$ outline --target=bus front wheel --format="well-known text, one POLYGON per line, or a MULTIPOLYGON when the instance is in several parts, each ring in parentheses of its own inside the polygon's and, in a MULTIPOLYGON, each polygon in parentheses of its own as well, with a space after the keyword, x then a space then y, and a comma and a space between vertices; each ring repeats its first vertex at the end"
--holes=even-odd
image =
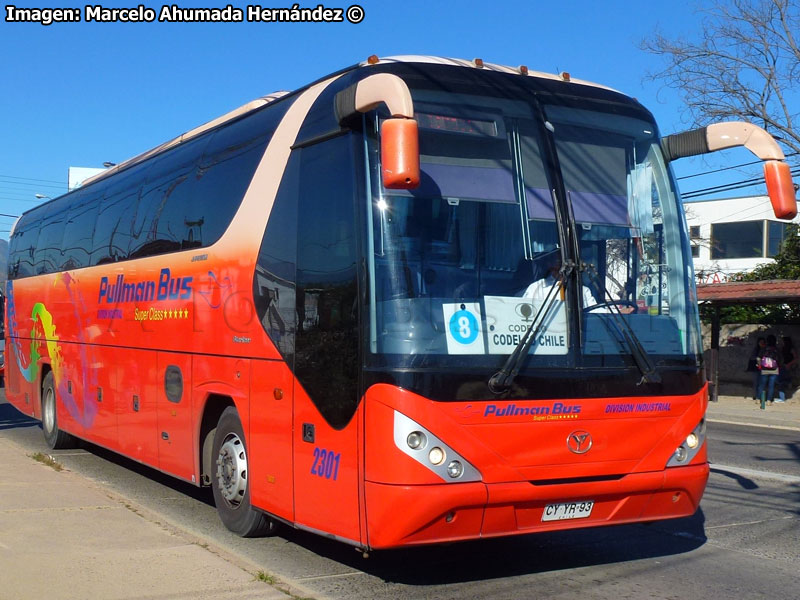
POLYGON ((224 525, 233 532, 243 537, 255 537, 274 534, 277 523, 261 512, 253 508, 250 501, 248 460, 244 432, 235 407, 227 407, 222 414, 215 430, 212 452, 213 461, 211 479, 213 494, 218 513, 224 525))
POLYGON ((56 403, 56 391, 52 372, 48 372, 43 381, 41 406, 42 416, 42 427, 45 440, 49 448, 54 449, 60 449, 69 448, 74 446, 74 438, 69 434, 59 429, 58 425, 56 403))

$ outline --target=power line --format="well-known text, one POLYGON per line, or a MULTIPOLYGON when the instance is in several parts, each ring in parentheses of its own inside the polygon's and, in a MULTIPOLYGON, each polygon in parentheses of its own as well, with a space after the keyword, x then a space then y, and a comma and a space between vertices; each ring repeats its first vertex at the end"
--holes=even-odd
MULTIPOLYGON (((695 198, 720 192, 733 191, 733 190, 756 186, 764 183, 763 177, 757 177, 751 179, 743 180, 695 190, 682 194, 682 198, 687 199, 695 198)), ((800 175, 800 166, 789 171, 794 176, 800 175)))
MULTIPOLYGON (((724 167, 712 170, 679 177, 675 178, 678 180, 682 180, 716 173, 720 172, 758 164, 763 164, 764 161, 760 160, 753 161, 732 166, 724 167)), ((797 152, 793 152, 785 155, 786 158, 792 157, 800 154, 797 152)))
POLYGON ((16 179, 23 180, 40 182, 55 183, 64 183, 61 181, 48 180, 44 179, 29 178, 0 174, 0 177, 12 179, 16 179))
MULTIPOLYGON (((30 183, 22 181, 5 181, 0 178, 0 184, 6 185, 17 186, 28 186, 36 188, 46 188, 63 189, 67 187, 66 183, 62 183, 59 185, 54 185, 46 183, 30 183)), ((17 188, 20 189, 26 189, 24 188, 17 188)))
POLYGON ((18 218, 21 215, 12 215, 10 214, 0 213, 0 217, 18 218))

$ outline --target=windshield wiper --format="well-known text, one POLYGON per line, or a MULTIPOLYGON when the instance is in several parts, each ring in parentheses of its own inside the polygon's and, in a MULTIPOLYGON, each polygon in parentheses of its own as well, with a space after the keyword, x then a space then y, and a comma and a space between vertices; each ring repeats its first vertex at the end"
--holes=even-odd
POLYGON ((507 392, 511 387, 530 349, 541 329, 550 310, 559 296, 563 287, 563 274, 553 284, 549 289, 544 300, 525 333, 500 370, 490 377, 488 385, 491 392, 498 395, 507 392))
MULTIPOLYGON (((628 321, 623 317, 618 305, 609 294, 606 288, 602 286, 597 273, 593 265, 589 264, 586 269, 596 287, 605 291, 606 302, 614 321, 628 348, 630 353, 642 375, 639 385, 643 383, 661 383, 661 378, 652 360, 628 321)), ((615 333, 605 319, 600 319, 611 334, 615 333)), ((617 337, 613 336, 621 346, 623 345, 617 337)))

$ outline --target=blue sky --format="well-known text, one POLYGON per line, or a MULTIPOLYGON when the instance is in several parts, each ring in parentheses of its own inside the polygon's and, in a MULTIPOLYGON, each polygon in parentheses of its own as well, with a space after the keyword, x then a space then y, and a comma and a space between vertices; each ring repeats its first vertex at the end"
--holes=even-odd
MULTIPOLYGON (((101 166, 104 161, 119 162, 258 97, 279 89, 294 89, 328 73, 365 59, 368 55, 426 54, 484 60, 550 72, 567 71, 574 77, 599 82, 636 97, 654 113, 663 135, 688 128, 678 94, 657 82, 645 81, 646 72, 658 69, 660 60, 639 49, 640 40, 658 30, 669 36, 690 35, 698 26, 697 4, 581 0, 484 2, 387 1, 359 0, 366 14, 362 23, 241 23, 219 24, 181 23, 67 23, 44 25, 0 22, 0 194, 0 213, 15 215, 36 205, 35 193, 53 196, 65 192, 68 166, 101 166)), ((724 176, 686 180, 683 192, 748 177, 741 171, 730 171, 724 176)), ((700 172, 709 166, 698 161, 675 165, 679 175, 700 172)), ((735 152, 722 157, 729 165, 749 161, 752 156, 735 152)), ((7 238, 13 218, 0 217, 0 237, 7 238)), ((348 8, 350 1, 328 0, 327 8, 348 8)), ((178 5, 225 7, 225 3, 186 2, 178 5)), ((262 6, 291 7, 291 2, 262 2, 262 6)), ((141 0, 146 6, 159 10, 162 3, 141 0)), ((84 4, 65 2, 62 7, 83 8, 84 4)), ((16 7, 37 7, 29 2, 17 2, 16 7)), ((137 5, 107 2, 106 7, 137 5)), ((299 5, 314 8, 317 1, 299 5)))

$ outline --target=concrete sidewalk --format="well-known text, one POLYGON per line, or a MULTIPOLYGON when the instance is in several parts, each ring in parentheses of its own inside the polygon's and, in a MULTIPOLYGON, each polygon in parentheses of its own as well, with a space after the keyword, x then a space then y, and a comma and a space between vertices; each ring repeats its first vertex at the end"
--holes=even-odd
POLYGON ((292 597, 233 562, 209 550, 206 545, 184 533, 158 522, 154 516, 92 481, 67 470, 58 471, 26 454, 25 449, 0 436, 0 600, 81 599, 115 600, 120 599, 191 600, 251 599, 286 600, 292 597))
POLYGON ((710 422, 718 422, 761 426, 795 430, 800 431, 800 402, 799 394, 783 403, 768 403, 764 410, 760 410, 760 402, 747 397, 726 395, 719 397, 718 401, 709 403, 707 418, 710 422))

